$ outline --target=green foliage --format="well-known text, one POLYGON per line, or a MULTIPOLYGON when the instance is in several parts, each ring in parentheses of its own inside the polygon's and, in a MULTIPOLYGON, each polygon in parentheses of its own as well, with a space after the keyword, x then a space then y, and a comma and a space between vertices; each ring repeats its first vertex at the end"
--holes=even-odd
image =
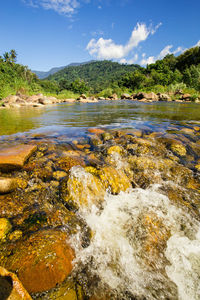
POLYGON ((200 47, 196 47, 186 51, 182 54, 176 58, 173 54, 167 55, 164 59, 156 61, 153 65, 152 63, 145 68, 141 68, 136 71, 125 74, 118 82, 119 86, 123 86, 131 89, 135 91, 139 89, 156 91, 158 86, 168 87, 172 87, 178 84, 185 84, 184 88, 189 87, 193 88, 198 91, 200 91, 200 47))
POLYGON ((177 57, 171 54, 160 60, 143 68, 138 65, 125 65, 110 61, 97 61, 91 62, 77 66, 69 66, 48 77, 46 80, 39 80, 36 75, 29 70, 28 67, 16 63, 17 55, 15 49, 4 53, 0 58, 0 99, 20 91, 27 94, 42 93, 46 95, 52 95, 61 98, 77 98, 80 94, 85 93, 89 95, 95 94, 106 98, 115 93, 119 96, 124 93, 130 93, 141 91, 147 92, 152 91, 156 93, 174 92, 177 90, 181 90, 192 95, 194 100, 200 90, 200 47, 195 47, 186 51, 177 57))
POLYGON ((167 87, 167 91, 170 92, 175 92, 179 90, 183 90, 182 91, 186 89, 186 84, 182 82, 179 83, 171 84, 167 87))
POLYGON ((61 89, 71 89, 70 85, 77 80, 81 80, 88 84, 85 84, 90 87, 92 93, 97 93, 105 89, 110 87, 113 83, 118 81, 124 75, 128 72, 134 71, 140 67, 137 65, 123 65, 116 62, 106 61, 97 61, 77 66, 73 66, 67 67, 56 73, 48 77, 49 80, 55 80, 59 82, 61 89))
POLYGON ((44 80, 40 82, 42 89, 51 93, 56 93, 57 95, 60 89, 59 88, 59 87, 58 83, 54 81, 44 80))

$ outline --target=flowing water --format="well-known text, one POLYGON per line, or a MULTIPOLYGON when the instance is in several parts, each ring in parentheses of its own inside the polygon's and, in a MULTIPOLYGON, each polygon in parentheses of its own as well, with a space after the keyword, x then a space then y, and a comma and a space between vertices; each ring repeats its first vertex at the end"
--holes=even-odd
MULTIPOLYGON (((108 188, 100 205, 94 203, 90 193, 88 196, 88 205, 79 208, 77 213, 91 231, 91 238, 89 243, 83 246, 82 240, 83 232, 80 228, 77 233, 71 236, 71 242, 76 254, 72 276, 84 287, 87 297, 94 295, 99 299, 158 299, 200 300, 200 219, 199 206, 195 206, 192 199, 178 176, 172 182, 170 178, 163 179, 162 170, 158 170, 151 174, 156 181, 143 188, 136 186, 120 193, 112 193, 108 188), (164 191, 168 187, 183 191, 186 195, 184 200, 195 207, 195 213, 191 209, 172 202, 164 191)), ((190 142, 199 147, 199 132, 196 138, 185 130, 180 134, 181 129, 192 129, 196 126, 200 128, 200 108, 199 104, 183 103, 138 103, 127 101, 103 103, 91 104, 65 104, 49 107, 31 109, 23 108, 16 110, 0 110, 0 141, 1 145, 5 143, 11 144, 16 142, 43 139, 53 141, 58 144, 69 143, 76 139, 87 140, 89 134, 87 130, 92 127, 107 129, 131 128, 135 130, 142 130, 146 135, 156 131, 163 137, 176 139, 183 141, 193 158, 180 162, 194 173, 194 166, 200 159, 199 154, 190 149, 190 142)), ((92 176, 81 167, 73 167, 70 171, 70 176, 82 182, 83 186, 87 186, 92 176)), ((116 169, 121 170, 126 167, 126 162, 114 153, 111 158, 116 164, 116 169)), ((200 202, 199 191, 194 191, 196 201, 200 202)), ((195 171, 195 176, 199 181, 199 173, 195 171)), ((144 174, 152 171, 145 170, 144 174)))
POLYGON ((73 138, 84 134, 86 129, 90 127, 117 128, 128 127, 150 129, 157 131, 164 131, 173 125, 181 126, 188 122, 200 122, 200 118, 199 105, 194 103, 141 103, 130 101, 103 102, 103 101, 99 103, 77 104, 62 104, 50 107, 44 106, 44 108, 30 108, 24 107, 17 109, 0 109, 0 136, 16 134, 20 133, 24 135, 36 133, 43 133, 47 136, 56 137, 54 136, 66 135, 73 138))

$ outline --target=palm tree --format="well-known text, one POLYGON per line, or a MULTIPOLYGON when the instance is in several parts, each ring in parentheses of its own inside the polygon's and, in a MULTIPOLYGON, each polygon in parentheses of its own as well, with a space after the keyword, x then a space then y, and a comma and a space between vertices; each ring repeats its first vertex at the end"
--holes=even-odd
POLYGON ((3 55, 4 61, 7 62, 10 60, 10 56, 8 52, 5 52, 3 55))
POLYGON ((13 48, 10 52, 10 60, 13 64, 14 63, 16 62, 17 54, 15 50, 13 48))

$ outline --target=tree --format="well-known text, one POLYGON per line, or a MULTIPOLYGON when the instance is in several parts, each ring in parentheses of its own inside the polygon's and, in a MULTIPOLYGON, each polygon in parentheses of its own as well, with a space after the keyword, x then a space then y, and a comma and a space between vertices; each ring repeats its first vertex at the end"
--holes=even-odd
POLYGON ((5 52, 3 55, 4 61, 10 63, 16 63, 17 54, 15 50, 13 49, 9 52, 5 52))
POLYGON ((17 59, 17 54, 15 50, 13 48, 10 52, 10 61, 13 63, 15 63, 17 59))
POLYGON ((8 52, 5 52, 3 55, 4 60, 5 62, 9 62, 10 56, 8 52))

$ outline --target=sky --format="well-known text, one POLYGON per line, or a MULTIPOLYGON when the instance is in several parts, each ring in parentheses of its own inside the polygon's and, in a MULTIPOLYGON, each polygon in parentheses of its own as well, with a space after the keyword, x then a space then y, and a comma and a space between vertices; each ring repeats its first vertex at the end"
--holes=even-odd
POLYGON ((53 67, 64 66, 74 62, 83 62, 93 60, 102 60, 106 59, 129 64, 134 63, 142 65, 150 64, 170 53, 177 55, 187 49, 200 44, 200 0, 0 0, 0 55, 14 48, 18 55, 18 63, 28 66, 31 70, 47 71, 53 67))

